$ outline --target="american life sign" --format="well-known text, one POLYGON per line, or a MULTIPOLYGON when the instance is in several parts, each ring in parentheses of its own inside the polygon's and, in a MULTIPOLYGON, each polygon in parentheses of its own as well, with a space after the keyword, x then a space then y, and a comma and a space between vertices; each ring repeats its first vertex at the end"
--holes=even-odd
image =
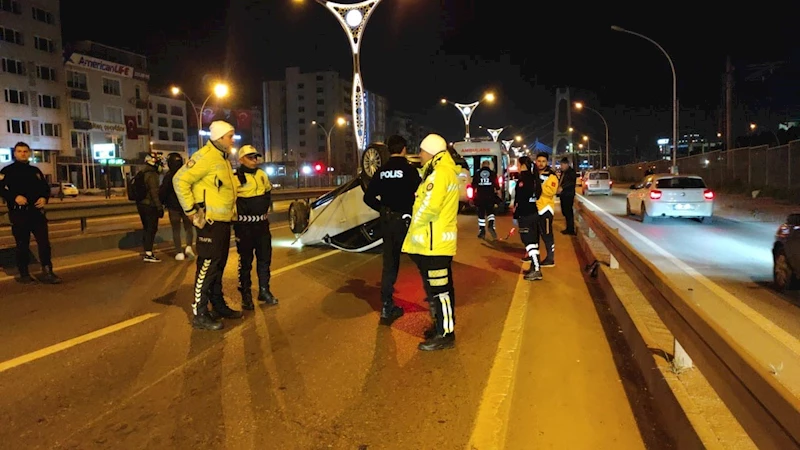
POLYGON ((134 68, 129 66, 115 63, 77 53, 73 53, 70 57, 68 63, 74 66, 95 70, 109 74, 127 78, 132 78, 134 74, 134 68))

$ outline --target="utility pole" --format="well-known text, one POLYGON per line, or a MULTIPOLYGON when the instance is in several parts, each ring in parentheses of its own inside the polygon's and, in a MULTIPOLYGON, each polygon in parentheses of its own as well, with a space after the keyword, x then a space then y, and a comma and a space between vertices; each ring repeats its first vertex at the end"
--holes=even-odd
MULTIPOLYGON (((733 68, 730 56, 728 56, 726 60, 726 80, 725 95, 726 99, 725 116, 725 145, 726 151, 732 150, 732 104, 733 76, 733 68)), ((733 160, 730 153, 726 157, 728 173, 733 169, 733 160)))

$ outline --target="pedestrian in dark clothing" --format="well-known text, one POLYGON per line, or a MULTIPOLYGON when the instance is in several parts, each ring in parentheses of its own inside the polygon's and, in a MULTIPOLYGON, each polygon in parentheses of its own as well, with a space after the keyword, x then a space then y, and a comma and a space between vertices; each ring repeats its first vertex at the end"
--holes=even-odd
POLYGON ((37 281, 29 274, 30 234, 36 238, 42 273, 37 277, 39 281, 50 284, 60 283, 61 279, 52 271, 51 246, 49 238, 48 224, 44 209, 50 195, 49 184, 40 169, 30 163, 31 149, 27 143, 19 142, 14 146, 14 162, 0 170, 0 193, 8 205, 8 213, 16 246, 16 261, 19 273, 18 282, 28 284, 37 281))
POLYGON ((395 283, 398 275, 402 246, 408 231, 416 192, 421 180, 419 173, 406 159, 407 143, 403 137, 396 135, 388 137, 387 144, 391 157, 375 173, 364 195, 364 203, 380 213, 380 221, 383 238, 383 267, 381 285, 382 306, 380 324, 390 325, 405 312, 402 308, 395 305, 393 297, 395 283))
POLYGON ((167 165, 168 171, 165 175, 160 187, 159 196, 162 203, 167 211, 172 231, 174 245, 177 253, 174 259, 181 261, 187 258, 193 258, 196 256, 192 248, 194 234, 192 222, 183 211, 174 189, 173 180, 174 174, 183 166, 184 162, 181 154, 172 152, 167 157, 167 165), (182 245, 181 234, 181 226, 186 233, 186 244, 185 249, 182 245))
POLYGON ((518 222, 520 237, 525 246, 526 256, 522 261, 531 261, 531 266, 525 273, 524 278, 529 281, 537 281, 543 278, 540 268, 539 255, 539 238, 540 234, 539 227, 540 220, 538 212, 537 202, 542 191, 540 181, 537 174, 533 173, 536 169, 530 157, 524 156, 518 159, 519 174, 515 194, 514 217, 518 222))
POLYGON ((560 162, 561 174, 559 184, 561 208, 563 214, 566 220, 566 229, 562 231, 562 234, 569 235, 575 235, 574 220, 574 213, 573 206, 574 204, 577 175, 575 171, 570 165, 569 158, 563 157, 560 162))
POLYGON ((160 158, 154 154, 148 154, 145 158, 145 166, 141 174, 137 174, 133 183, 143 183, 142 189, 145 193, 142 200, 137 201, 137 208, 143 227, 143 245, 145 253, 143 260, 146 262, 160 262, 161 260, 154 255, 153 250, 154 243, 158 228, 159 219, 164 216, 164 208, 159 195, 159 173, 162 167, 160 158))

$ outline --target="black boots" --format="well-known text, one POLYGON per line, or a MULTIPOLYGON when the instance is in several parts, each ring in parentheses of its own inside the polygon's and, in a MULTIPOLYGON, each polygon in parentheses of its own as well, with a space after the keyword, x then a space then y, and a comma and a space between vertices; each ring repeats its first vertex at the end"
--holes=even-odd
POLYGON ((43 266, 41 275, 37 278, 43 283, 50 284, 58 284, 62 282, 61 278, 56 275, 53 271, 51 266, 43 266))
POLYGON ((542 280, 543 278, 542 272, 539 270, 535 270, 535 271, 531 269, 527 271, 524 275, 524 279, 528 281, 535 281, 542 280))
POLYGON ((390 307, 384 306, 382 309, 379 323, 382 325, 390 326, 393 322, 404 315, 404 310, 398 306, 394 305, 390 307))
POLYGON ((494 222, 492 221, 490 226, 489 227, 489 232, 491 235, 493 239, 497 239, 497 236, 496 231, 494 226, 494 222))
POLYGON ((192 323, 193 328, 203 330, 217 331, 223 328, 222 322, 217 321, 213 319, 208 312, 201 312, 194 316, 192 323))
POLYGON ((423 342, 418 345, 418 349, 422 351, 433 351, 442 350, 446 349, 453 348, 455 344, 455 333, 449 333, 443 336, 439 335, 435 335, 432 337, 427 339, 423 342))
POLYGON ((270 292, 269 288, 265 287, 261 287, 259 290, 258 300, 268 305, 278 305, 278 299, 270 292))
POLYGON ((249 289, 247 290, 242 290, 242 308, 245 310, 254 310, 254 305, 253 300, 252 293, 249 289))

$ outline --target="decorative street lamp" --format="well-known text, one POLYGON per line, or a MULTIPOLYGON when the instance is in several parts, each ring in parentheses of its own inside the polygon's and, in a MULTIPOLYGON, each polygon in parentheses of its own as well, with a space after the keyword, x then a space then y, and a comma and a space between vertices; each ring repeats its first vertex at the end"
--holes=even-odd
POLYGON ((198 149, 202 148, 202 137, 203 133, 202 120, 202 113, 207 103, 212 96, 215 96, 220 99, 226 97, 229 93, 229 88, 227 84, 223 83, 216 83, 212 92, 204 101, 199 109, 189 96, 178 87, 174 85, 171 89, 172 96, 177 96, 182 94, 192 107, 197 114, 198 138, 198 149))
POLYGON ((477 101, 469 104, 455 103, 451 102, 444 98, 439 101, 444 105, 449 103, 455 106, 459 111, 461 113, 465 123, 465 141, 469 141, 470 139, 469 125, 471 117, 477 107, 482 101, 486 101, 490 103, 494 102, 495 98, 494 93, 487 93, 482 100, 477 101))
POLYGON ((487 129, 487 131, 490 135, 492 138, 494 142, 498 142, 498 139, 501 133, 503 132, 504 128, 500 128, 498 129, 487 129))
POLYGON ((324 6, 336 16, 348 37, 353 55, 353 64, 352 103, 354 133, 359 151, 365 150, 367 144, 366 139, 366 122, 365 95, 360 68, 360 47, 363 40, 362 37, 368 20, 377 5, 382 0, 368 0, 352 4, 343 4, 321 0, 315 0, 320 4, 324 6))
POLYGON ((602 120, 604 124, 605 128, 605 136, 606 158, 606 166, 611 167, 610 155, 609 134, 609 130, 607 122, 603 115, 598 111, 587 106, 581 102, 575 102, 574 105, 577 110, 585 109, 593 112, 599 116, 602 120))
POLYGON ((512 140, 503 140, 501 141, 506 150, 506 152, 510 152, 511 146, 514 142, 513 138, 512 140))

